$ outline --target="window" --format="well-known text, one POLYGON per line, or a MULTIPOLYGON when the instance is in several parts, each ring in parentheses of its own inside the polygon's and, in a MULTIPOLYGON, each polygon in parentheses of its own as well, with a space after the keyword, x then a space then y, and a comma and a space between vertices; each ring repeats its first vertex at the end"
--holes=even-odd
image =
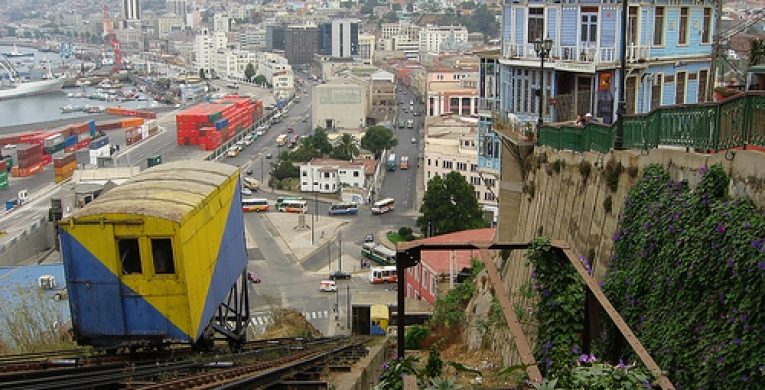
POLYGON ((123 274, 142 274, 142 268, 139 248, 138 239, 133 238, 131 239, 122 239, 118 240, 118 244, 119 256, 123 274))
POLYGON ((436 290, 437 284, 437 280, 435 276, 431 276, 431 289, 432 295, 434 295, 435 296, 437 292, 436 290))
POLYGON ((629 7, 628 26, 628 30, 627 41, 629 46, 638 46, 638 7, 629 7))
POLYGON ((484 179, 484 182, 487 187, 493 187, 495 183, 495 179, 484 179))
POLYGON ((480 199, 480 191, 475 191, 475 197, 476 199, 480 199))
POLYGON ((665 11, 665 7, 656 7, 654 17, 653 42, 653 46, 663 46, 664 42, 663 38, 664 38, 665 11))
POLYGON ((597 28, 598 24, 597 17, 597 11, 583 11, 581 18, 581 42, 590 43, 595 43, 597 40, 597 28))
POLYGON ((676 87, 675 104, 685 104, 686 84, 687 72, 678 72, 676 75, 676 82, 675 80, 676 87))
POLYGON ((467 169, 467 163, 458 162, 457 165, 457 170, 464 171, 468 170, 467 169))
POLYGON ((303 171, 302 174, 302 176, 307 176, 307 171, 303 171))
POLYGON ((661 104, 662 96, 661 97, 662 91, 662 86, 663 82, 662 78, 662 74, 655 74, 653 82, 651 89, 651 110, 658 108, 661 104))
POLYGON ((689 7, 681 7, 680 12, 679 28, 678 37, 678 45, 688 45, 689 23, 689 7))
POLYGON ((175 274, 173 250, 171 239, 164 238, 162 239, 151 239, 152 253, 155 274, 175 274))
POLYGON ((324 178, 328 178, 330 177, 330 173, 328 172, 324 172, 323 176, 324 178))
POLYGON ((485 193, 484 194, 484 200, 489 201, 494 201, 495 199, 495 197, 493 193, 491 192, 487 192, 485 193))
POLYGON ((360 176, 360 172, 358 171, 354 171, 353 173, 353 177, 358 177, 360 176))
POLYGON ((442 167, 446 169, 452 169, 453 167, 453 162, 449 161, 443 161, 443 163, 442 167))
POLYGON ((475 186, 476 185, 480 185, 481 179, 480 181, 480 177, 471 176, 470 179, 470 183, 475 186))
POLYGON ((702 24, 701 41, 702 44, 711 44, 712 15, 712 8, 704 8, 702 24))
POLYGON ((471 166, 470 171, 475 172, 478 170, 478 165, 476 164, 471 164, 471 166))
POLYGON ((427 165, 430 166, 431 165, 431 161, 430 157, 427 161, 427 165))
POLYGON ((704 102, 707 100, 708 78, 708 70, 700 70, 698 77, 698 102, 704 102))
POLYGON ((532 44, 535 40, 544 38, 544 8, 529 8, 528 31, 528 42, 532 44))

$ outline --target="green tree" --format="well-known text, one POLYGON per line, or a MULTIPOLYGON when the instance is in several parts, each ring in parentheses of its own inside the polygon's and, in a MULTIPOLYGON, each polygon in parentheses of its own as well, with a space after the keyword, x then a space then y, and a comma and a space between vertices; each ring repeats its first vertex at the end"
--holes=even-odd
POLYGON ((402 7, 400 3, 394 3, 392 6, 392 10, 398 12, 402 10, 402 7))
POLYGON ((359 149, 357 145, 357 141, 355 137, 348 133, 344 133, 338 141, 330 154, 331 157, 336 159, 343 160, 351 160, 359 155, 359 149))
POLYGON ((488 222, 483 219, 483 212, 476 198, 474 186, 466 181, 464 176, 457 171, 450 171, 443 180, 438 174, 428 182, 421 209, 422 214, 417 220, 417 226, 428 236, 432 236, 465 230, 488 227, 488 222))
POLYGON ((205 70, 202 68, 200 68, 199 71, 199 77, 204 80, 208 79, 207 78, 205 70))
POLYGON ((293 164, 293 159, 289 151, 283 151, 278 157, 276 162, 273 165, 273 177, 278 180, 282 180, 286 178, 293 177, 299 177, 299 168, 293 164))
POLYGON ((244 71, 245 76, 248 82, 252 82, 253 77, 254 77, 256 72, 253 64, 252 63, 248 63, 244 71))
POLYGON ((265 85, 267 81, 265 76, 263 75, 256 75, 254 79, 254 83, 258 85, 263 86, 265 85))
POLYGON ((376 160, 380 158, 382 151, 395 147, 398 143, 392 131, 384 126, 370 126, 367 130, 360 142, 361 147, 374 153, 376 160))
POLYGON ((290 154, 293 161, 307 162, 314 158, 321 157, 321 152, 316 146, 314 137, 303 137, 300 141, 296 149, 290 154))
POLYGON ((317 127, 314 132, 314 135, 312 136, 315 147, 322 153, 319 155, 328 155, 333 151, 333 147, 329 140, 328 136, 325 129, 320 127, 317 127))

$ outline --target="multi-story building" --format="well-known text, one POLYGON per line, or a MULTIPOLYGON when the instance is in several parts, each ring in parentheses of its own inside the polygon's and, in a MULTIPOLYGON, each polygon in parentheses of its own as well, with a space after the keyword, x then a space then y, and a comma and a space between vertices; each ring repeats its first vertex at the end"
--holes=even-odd
MULTIPOLYGON (((378 70, 370 75, 369 92, 369 103, 368 110, 374 110, 374 109, 390 111, 394 110, 397 106, 396 91, 396 83, 394 74, 384 70, 378 70)), ((393 116, 391 111, 391 119, 393 116)))
POLYGON ((185 17, 187 13, 187 9, 186 0, 166 0, 166 11, 180 17, 186 18, 185 17))
POLYGON ((355 129, 364 128, 366 121, 366 94, 367 86, 354 78, 336 78, 328 80, 326 84, 316 85, 312 99, 312 128, 320 127, 332 130, 339 129, 355 129))
POLYGON ((357 57, 359 54, 359 22, 345 19, 337 19, 319 25, 319 54, 324 55, 330 55, 336 58, 344 58, 357 57))
POLYGON ((287 59, 274 53, 264 52, 260 52, 256 54, 257 60, 256 72, 266 78, 266 82, 273 87, 275 95, 285 95, 292 92, 294 88, 294 74, 292 66, 288 63, 287 59))
POLYGON ((313 56, 318 53, 319 45, 318 27, 309 25, 294 25, 288 26, 285 35, 285 54, 290 64, 294 65, 299 64, 309 64, 313 61, 313 56))
POLYGON ((314 158, 309 162, 300 164, 300 188, 301 192, 315 192, 329 194, 336 193, 345 186, 353 188, 364 188, 366 181, 365 171, 368 163, 362 160, 352 160, 352 161, 329 159, 314 158))
POLYGON ((437 65, 427 68, 426 114, 430 116, 437 116, 446 113, 453 113, 463 116, 473 115, 477 113, 478 103, 478 90, 476 81, 478 77, 478 68, 470 66, 458 67, 450 67, 437 65))
POLYGON ((237 43, 239 47, 244 50, 258 51, 266 48, 266 30, 258 27, 247 25, 243 25, 241 29, 237 33, 237 43))
POLYGON ((209 72, 213 69, 215 61, 215 55, 219 49, 224 49, 227 45, 227 38, 224 32, 218 31, 211 33, 208 29, 203 29, 195 38, 194 53, 195 51, 195 65, 197 69, 203 69, 208 72, 209 72))
POLYGON ((213 17, 213 31, 231 32, 231 28, 230 19, 228 15, 224 14, 215 14, 213 17))
POLYGON ((266 28, 266 46, 267 50, 280 50, 284 51, 286 47, 286 26, 282 25, 267 25, 266 28))
POLYGON ((159 38, 172 31, 179 31, 183 30, 185 26, 183 18, 174 14, 168 14, 154 19, 154 28, 156 36, 159 38))
POLYGON ((369 65, 374 63, 375 49, 375 36, 371 34, 359 34, 359 56, 362 62, 369 65))
POLYGON ((476 121, 472 118, 465 118, 450 116, 443 117, 428 117, 425 126, 425 146, 423 154, 424 175, 423 179, 426 185, 429 180, 437 175, 443 178, 451 171, 456 171, 463 175, 470 184, 474 185, 476 198, 479 204, 486 213, 491 214, 495 222, 498 216, 498 207, 499 181, 494 177, 484 177, 478 169, 477 159, 479 142, 476 121))
POLYGON ((428 25, 421 28, 419 34, 419 50, 422 52, 447 53, 456 52, 462 52, 470 49, 471 46, 468 41, 468 31, 466 27, 462 26, 438 26, 428 25))
MULTIPOLYGON (((618 118, 617 112, 622 111, 627 114, 646 113, 659 106, 703 102, 714 85, 710 67, 716 16, 715 2, 711 0, 664 2, 652 0, 628 5, 625 13, 620 3, 596 3, 577 0, 563 3, 508 3, 504 5, 501 49, 481 53, 481 66, 479 124, 479 161, 486 173, 495 172, 503 181, 500 196, 503 208, 513 213, 521 199, 522 175, 504 167, 519 163, 513 159, 517 153, 503 153, 499 155, 503 165, 496 167, 498 141, 496 136, 528 135, 540 118, 544 122, 559 122, 575 120, 577 114, 592 113, 601 123, 614 124, 618 118), (621 35, 623 25, 627 35, 621 35), (626 71, 620 71, 623 62, 626 71)), ((512 239, 515 229, 511 222, 505 227, 500 217, 499 227, 505 240, 512 239)))
POLYGON ((242 81, 246 79, 244 72, 248 64, 252 64, 255 68, 258 60, 256 53, 243 50, 238 50, 220 49, 214 54, 213 69, 218 77, 242 81))
POLYGON ((140 0, 122 0, 122 15, 125 20, 140 20, 141 16, 140 0))

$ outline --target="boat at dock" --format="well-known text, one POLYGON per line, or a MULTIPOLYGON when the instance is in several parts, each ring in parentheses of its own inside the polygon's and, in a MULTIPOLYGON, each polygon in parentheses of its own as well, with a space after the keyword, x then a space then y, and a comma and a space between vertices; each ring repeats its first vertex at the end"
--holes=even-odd
POLYGON ((14 43, 13 50, 9 52, 5 52, 2 54, 9 58, 28 57, 32 57, 34 56, 34 52, 22 52, 18 51, 18 49, 14 43))
POLYGON ((4 54, 0 56, 0 100, 16 98, 60 91, 65 83, 66 78, 59 78, 51 77, 38 80, 34 80, 22 77, 13 65, 4 54))

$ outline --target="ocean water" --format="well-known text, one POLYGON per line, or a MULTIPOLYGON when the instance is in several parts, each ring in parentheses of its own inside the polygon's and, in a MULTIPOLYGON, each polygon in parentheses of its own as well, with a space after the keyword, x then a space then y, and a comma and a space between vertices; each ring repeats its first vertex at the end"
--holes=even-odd
MULTIPOLYGON (((83 88, 66 88, 59 92, 47 94, 6 100, 0 100, 0 130, 7 127, 21 125, 31 125, 35 123, 55 120, 81 117, 85 120, 92 115, 84 112, 62 113, 61 108, 69 105, 74 106, 83 106, 88 105, 101 107, 120 106, 124 108, 139 109, 144 109, 148 106, 146 101, 134 101, 110 102, 80 98, 68 98, 67 93, 77 93, 82 92, 83 88)), ((56 53, 42 53, 33 49, 18 47, 18 52, 35 52, 34 60, 40 63, 47 60, 54 69, 63 63, 74 68, 77 64, 77 60, 63 59, 56 53)), ((0 46, 0 52, 8 52, 13 50, 12 46, 0 46)), ((10 60, 15 63, 31 57, 13 58, 10 60)), ((131 84, 122 88, 127 90, 136 88, 131 84)), ((95 87, 88 87, 85 92, 95 91, 95 87)), ((152 102, 152 107, 156 107, 158 103, 152 102)))

